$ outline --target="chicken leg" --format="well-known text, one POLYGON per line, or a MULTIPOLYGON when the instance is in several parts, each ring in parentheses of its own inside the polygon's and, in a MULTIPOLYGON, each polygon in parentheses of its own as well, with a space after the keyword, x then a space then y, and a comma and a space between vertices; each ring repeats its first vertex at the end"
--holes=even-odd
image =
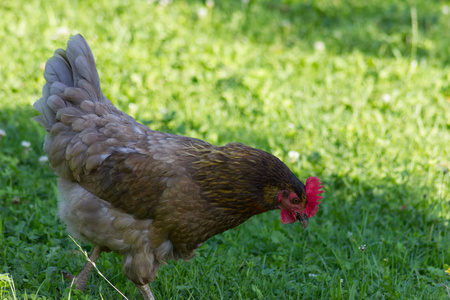
POLYGON ((152 293, 148 284, 144 284, 146 285, 136 285, 139 290, 141 293, 144 299, 145 300, 155 300, 155 299, 152 293))
POLYGON ((102 250, 100 246, 95 246, 89 256, 89 260, 88 260, 80 273, 75 277, 73 275, 63 271, 63 276, 68 279, 73 281, 75 285, 76 289, 82 290, 83 292, 90 274, 92 271, 94 265, 97 260, 102 252, 102 250))

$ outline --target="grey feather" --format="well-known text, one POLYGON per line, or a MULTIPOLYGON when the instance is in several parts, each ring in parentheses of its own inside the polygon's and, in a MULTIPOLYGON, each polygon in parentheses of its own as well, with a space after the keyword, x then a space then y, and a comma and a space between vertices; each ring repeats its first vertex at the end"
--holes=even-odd
POLYGON ((45 66, 44 78, 46 79, 47 83, 61 82, 68 86, 72 86, 73 84, 72 72, 70 67, 65 60, 60 57, 54 56, 48 60, 45 66))
POLYGON ((67 50, 57 49, 52 57, 46 63, 44 75, 46 82, 42 91, 43 97, 35 102, 33 107, 43 115, 33 119, 43 125, 48 132, 54 124, 59 109, 72 106, 80 106, 83 101, 88 100, 94 102, 100 102, 112 107, 112 103, 102 94, 100 82, 93 55, 91 50, 85 39, 80 35, 76 35, 71 38, 68 43, 67 50), (56 96, 59 98, 52 98, 56 96))
MULTIPOLYGON (((54 82, 51 86, 50 90, 50 94, 55 95, 59 95, 63 93, 64 93, 64 91, 68 86, 65 84, 61 82, 54 82)), ((48 95, 47 96, 48 98, 48 95)))
POLYGON ((73 69, 73 76, 75 83, 76 88, 80 79, 86 79, 93 87, 97 93, 98 98, 96 100, 102 99, 102 95, 100 86, 100 82, 97 70, 95 65, 95 61, 91 50, 85 39, 80 35, 76 35, 69 40, 68 45, 66 52, 69 62, 73 69))

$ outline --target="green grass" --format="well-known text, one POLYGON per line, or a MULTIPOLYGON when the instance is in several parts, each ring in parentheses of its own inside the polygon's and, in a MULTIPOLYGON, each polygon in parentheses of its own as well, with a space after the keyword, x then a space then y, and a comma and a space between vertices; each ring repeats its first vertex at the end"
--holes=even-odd
MULTIPOLYGON (((64 47, 70 34, 82 33, 90 43, 97 61, 104 93, 120 108, 152 128, 200 138, 217 145, 237 141, 269 151, 284 160, 301 179, 316 174, 326 183, 326 194, 319 211, 305 231, 298 224, 282 226, 278 211, 257 216, 237 228, 215 237, 204 244, 191 262, 171 262, 161 269, 151 288, 157 299, 449 299, 450 276, 444 272, 444 264, 450 264, 450 176, 444 172, 450 168, 450 27, 449 3, 444 1, 347 0, 223 1, 217 1, 202 18, 199 9, 207 7, 200 1, 177 1, 166 6, 148 1, 4 1, 0 4, 0 128, 7 133, 0 142, 0 275, 0 298, 53 299, 119 299, 119 294, 97 274, 92 275, 85 293, 70 289, 60 270, 78 273, 86 261, 57 218, 56 179, 47 165, 39 165, 45 131, 30 119, 37 114, 30 106, 41 95, 43 65, 56 48, 64 47), (25 154, 21 141, 31 142, 31 150, 25 154), (298 151, 298 160, 289 156, 289 151, 298 151), (363 243, 368 247, 363 253, 359 248, 363 243)), ((111 253, 102 255, 97 264, 102 273, 130 299, 139 297, 138 290, 121 274, 121 256, 111 253)), ((81 244, 88 252, 92 245, 81 244)))

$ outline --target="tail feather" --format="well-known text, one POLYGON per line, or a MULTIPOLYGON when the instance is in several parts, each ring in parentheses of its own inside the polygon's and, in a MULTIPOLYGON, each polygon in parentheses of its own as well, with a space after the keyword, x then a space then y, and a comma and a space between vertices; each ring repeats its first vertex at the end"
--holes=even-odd
POLYGON ((68 61, 64 50, 60 49, 57 49, 54 54, 54 56, 47 60, 45 67, 44 77, 49 85, 51 85, 56 82, 60 82, 65 84, 67 86, 73 86, 74 82, 70 62, 68 61))
POLYGON ((34 108, 42 114, 34 119, 44 126, 48 132, 44 144, 44 150, 48 156, 50 165, 58 176, 67 180, 75 180, 80 181, 82 172, 89 172, 96 166, 102 163, 115 148, 104 141, 110 138, 121 147, 130 143, 125 132, 118 134, 121 129, 140 135, 145 131, 133 118, 116 109, 113 105, 102 93, 99 79, 93 55, 85 39, 80 35, 76 35, 69 40, 66 50, 59 49, 55 51, 54 56, 47 61, 44 75, 46 83, 42 91, 42 97, 34 104, 34 108), (123 140, 118 139, 123 136, 123 140))
POLYGON ((95 61, 91 50, 85 39, 80 35, 76 35, 69 40, 68 45, 66 52, 67 57, 74 71, 73 73, 74 77, 75 84, 81 79, 83 78, 89 81, 94 86, 98 89, 99 93, 101 94, 99 78, 95 65, 95 61))
POLYGON ((103 94, 100 86, 100 82, 93 55, 91 50, 85 39, 80 35, 75 35, 69 41, 66 50, 59 49, 54 52, 54 56, 47 61, 45 68, 44 77, 46 81, 42 91, 43 97, 34 103, 33 108, 43 114, 34 118, 38 122, 43 125, 48 132, 55 123, 57 113, 59 109, 71 106, 78 106, 85 100, 89 100, 93 102, 100 102, 109 105, 113 105, 103 94))

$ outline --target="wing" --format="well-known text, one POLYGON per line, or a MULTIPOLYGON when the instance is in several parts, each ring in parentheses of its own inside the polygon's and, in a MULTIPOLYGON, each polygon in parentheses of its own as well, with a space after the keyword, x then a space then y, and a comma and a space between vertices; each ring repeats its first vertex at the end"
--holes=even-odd
POLYGON ((133 215, 138 218, 154 218, 157 207, 162 198, 168 199, 162 194, 182 180, 187 184, 192 184, 187 168, 198 157, 186 153, 195 148, 208 148, 213 146, 201 140, 154 131, 137 122, 131 117, 110 106, 98 103, 89 102, 84 105, 84 101, 79 108, 73 107, 60 110, 57 118, 63 126, 57 126, 63 129, 51 137, 53 141, 50 153, 64 153, 61 164, 66 164, 68 169, 65 173, 93 194, 102 199, 109 202, 115 207, 133 215), (67 144, 56 142, 68 140, 67 144))
MULTIPOLYGON (((77 147, 84 148, 84 152, 87 156, 81 165, 80 176, 78 180, 81 185, 100 198, 110 202, 113 206, 133 215, 137 218, 155 218, 156 209, 164 215, 163 209, 170 206, 170 201, 181 200, 176 198, 187 198, 181 190, 180 183, 188 187, 191 193, 194 183, 187 169, 191 163, 198 158, 192 155, 185 155, 185 150, 194 145, 204 147, 210 145, 202 141, 174 135, 147 130, 146 135, 137 137, 135 134, 136 142, 127 146, 102 145, 101 139, 105 139, 104 135, 97 136, 94 144, 78 143, 77 147), (97 155, 88 149, 101 149, 97 155), (164 208, 160 205, 162 201, 166 201, 164 208), (177 195, 170 195, 176 191, 177 195)), ((73 148, 76 153, 81 150, 73 148)), ((125 137, 130 140, 130 134, 125 137)), ((75 168, 77 164, 70 164, 75 168)), ((122 131, 116 133, 122 135, 122 131)), ((112 138, 106 138, 106 142, 112 138)), ((121 138, 117 134, 116 138, 121 138)), ((121 126, 113 126, 117 128, 121 126)))

